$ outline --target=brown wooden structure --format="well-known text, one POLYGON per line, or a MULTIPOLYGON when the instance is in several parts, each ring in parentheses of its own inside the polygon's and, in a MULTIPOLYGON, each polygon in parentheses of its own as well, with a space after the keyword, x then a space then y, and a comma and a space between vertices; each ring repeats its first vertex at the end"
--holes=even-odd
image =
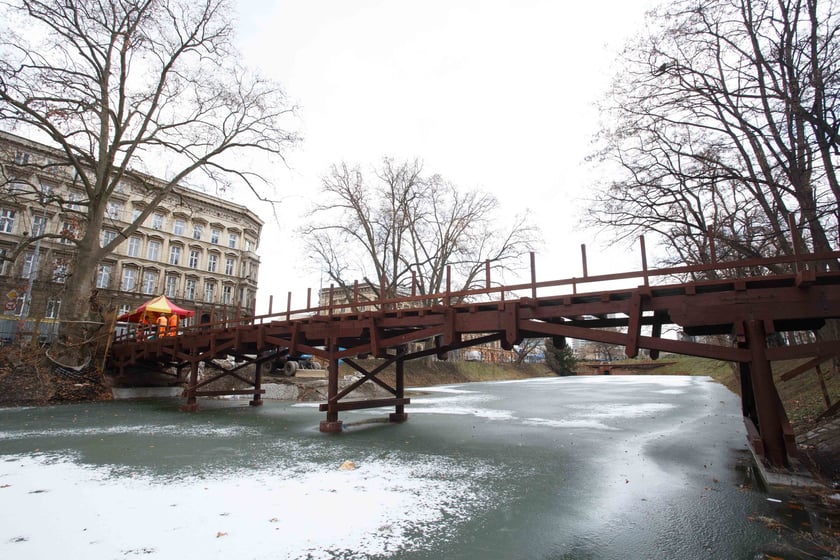
MULTIPOLYGON (((811 341, 780 346, 768 345, 768 335, 790 331, 816 331, 829 319, 840 318, 840 272, 836 271, 840 252, 726 262, 648 270, 642 238, 642 270, 589 277, 582 246, 584 277, 538 282, 532 253, 530 283, 493 288, 487 264, 485 287, 463 292, 450 292, 447 270, 447 290, 441 294, 379 299, 377 310, 354 311, 354 302, 292 310, 290 293, 285 311, 242 321, 200 325, 177 336, 148 341, 117 339, 111 347, 109 366, 118 373, 134 367, 175 368, 178 380, 186 382, 184 410, 196 410, 198 397, 225 394, 251 394, 253 406, 261 404, 263 367, 281 355, 311 354, 328 363, 328 400, 319 407, 326 415, 319 428, 326 432, 342 431, 341 411, 375 407, 394 407, 389 420, 399 422, 407 419, 403 364, 408 360, 434 355, 444 359, 449 351, 498 340, 507 349, 526 338, 552 337, 557 345, 571 338, 621 345, 629 358, 646 348, 654 360, 662 351, 735 362, 739 365, 743 414, 753 448, 773 465, 784 466, 796 455, 795 439, 771 374, 772 361, 805 358, 805 368, 814 368, 840 354, 839 341, 811 341), (199 382, 198 364, 233 354, 241 365, 199 382), (353 391, 368 379, 390 393, 390 398, 353 400, 353 391), (252 388, 242 390, 208 391, 206 385, 225 376, 236 377, 252 388), (362 379, 339 391, 338 365, 341 360, 362 374, 362 379), (633 286, 580 292, 579 287, 628 280, 633 286), (661 337, 665 325, 678 325, 686 336, 679 339, 661 337), (383 359, 375 369, 367 371, 356 358, 369 355, 383 359), (378 374, 393 364, 397 379, 393 387, 381 380, 378 374), (254 378, 242 374, 245 365, 256 364, 254 378), (727 276, 727 278, 694 281, 690 278, 727 276)), ((787 374, 788 378, 806 370, 796 368, 787 374)))

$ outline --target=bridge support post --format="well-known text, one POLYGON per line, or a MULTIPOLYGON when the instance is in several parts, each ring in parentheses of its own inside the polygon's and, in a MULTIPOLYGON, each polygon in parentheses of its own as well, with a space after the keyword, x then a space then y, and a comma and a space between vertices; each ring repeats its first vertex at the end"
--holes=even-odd
POLYGON ((343 423, 338 418, 338 389, 339 361, 336 356, 338 348, 336 340, 331 340, 330 343, 328 373, 328 395, 326 420, 320 422, 319 431, 326 433, 337 433, 343 431, 343 423))
POLYGON ((199 360, 193 359, 191 362, 191 366, 190 377, 186 391, 187 402, 180 407, 181 411, 188 412, 193 412, 197 411, 199 407, 197 402, 196 393, 196 388, 198 384, 198 370, 199 360))
POLYGON ((785 432, 790 431, 787 417, 773 379, 771 366, 766 354, 766 331, 762 320, 750 320, 743 323, 751 360, 747 365, 748 373, 742 367, 742 403, 746 420, 755 421, 765 458, 772 466, 781 467, 789 466, 789 456, 796 456, 795 444, 786 442, 785 432), (743 386, 746 381, 749 386, 743 386))
MULTIPOLYGON (((404 398, 404 359, 400 356, 395 363, 395 398, 400 399, 404 398)), ((389 422, 405 422, 409 416, 405 412, 405 408, 404 404, 397 404, 395 407, 395 412, 389 415, 389 422)), ((397 351, 404 353, 404 349, 401 348, 397 351)))
POLYGON ((261 386, 262 376, 262 372, 265 362, 258 361, 255 365, 255 371, 254 390, 253 399, 249 403, 250 406, 261 406, 265 403, 262 399, 261 386))

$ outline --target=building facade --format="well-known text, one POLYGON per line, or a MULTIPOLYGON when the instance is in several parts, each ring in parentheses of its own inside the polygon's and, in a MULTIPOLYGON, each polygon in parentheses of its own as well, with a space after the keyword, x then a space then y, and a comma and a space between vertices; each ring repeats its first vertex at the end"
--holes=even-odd
MULTIPOLYGON (((193 189, 177 186, 135 232, 99 263, 94 281, 97 303, 105 309, 114 309, 121 314, 162 293, 180 306, 197 311, 194 320, 214 321, 254 313, 260 261, 257 253, 263 221, 248 208, 193 189)), ((4 302, 0 319, 0 337, 10 338, 9 330, 20 331, 24 322, 30 325, 26 330, 48 336, 61 316, 61 293, 66 276, 72 272, 75 245, 73 239, 84 225, 81 209, 86 197, 63 165, 53 164, 61 156, 49 147, 0 131, 0 257, 0 301, 4 302), (14 252, 26 237, 34 239, 48 233, 53 236, 36 240, 14 257, 14 252)), ((150 188, 164 184, 153 177, 143 177, 143 187, 129 179, 120 182, 107 203, 106 219, 100 234, 102 246, 119 236, 147 208, 150 188)))

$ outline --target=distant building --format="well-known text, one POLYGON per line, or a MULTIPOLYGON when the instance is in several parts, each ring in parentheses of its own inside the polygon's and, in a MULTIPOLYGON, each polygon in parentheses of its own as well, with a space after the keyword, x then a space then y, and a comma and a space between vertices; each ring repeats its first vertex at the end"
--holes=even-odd
MULTIPOLYGON (((328 288, 320 288, 319 293, 319 307, 328 307, 332 304, 333 314, 370 311, 380 309, 380 287, 367 282, 362 282, 354 286, 352 285, 346 288, 335 286, 328 288)), ((406 302, 399 304, 400 308, 416 307, 420 302, 406 302)), ((410 293, 398 290, 396 298, 409 297, 410 293)))
MULTIPOLYGON (((137 230, 99 264, 95 280, 98 303, 105 308, 113 308, 122 313, 157 295, 164 294, 178 305, 197 311, 195 320, 231 318, 238 314, 253 315, 260 260, 256 253, 263 223, 257 215, 246 207, 189 188, 177 187, 137 230)), ((0 337, 9 338, 20 329, 22 320, 31 325, 39 324, 42 336, 49 336, 61 314, 62 289, 66 275, 72 272, 75 247, 71 241, 83 226, 78 211, 86 198, 63 167, 54 164, 63 158, 53 148, 0 131, 0 256, 10 256, 23 238, 48 233, 59 234, 61 238, 43 239, 32 244, 13 260, 4 259, 0 265, 0 337)), ((119 184, 108 204, 106 223, 100 234, 103 245, 115 237, 147 207, 148 192, 127 180, 119 184)), ((164 184, 154 177, 143 177, 147 184, 164 184)))

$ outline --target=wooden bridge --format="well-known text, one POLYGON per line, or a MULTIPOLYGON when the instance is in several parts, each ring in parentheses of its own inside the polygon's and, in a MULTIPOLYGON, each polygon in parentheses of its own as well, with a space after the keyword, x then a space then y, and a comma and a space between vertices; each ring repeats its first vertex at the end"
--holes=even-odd
POLYGON ((840 341, 821 341, 812 335, 788 337, 784 345, 768 344, 769 335, 791 331, 816 331, 829 319, 840 319, 840 252, 744 260, 648 270, 642 238, 640 270, 589 277, 582 245, 583 277, 537 282, 535 260, 531 254, 530 282, 502 287, 492 286, 488 262, 483 287, 461 292, 451 292, 448 269, 446 290, 440 294, 418 295, 413 287, 410 295, 393 299, 381 294, 374 302, 360 299, 357 283, 347 303, 337 303, 330 288, 329 306, 310 306, 311 289, 304 309, 292 309, 290 293, 285 311, 239 321, 199 325, 178 335, 151 340, 117 338, 110 348, 109 368, 119 374, 130 368, 174 368, 177 381, 186 383, 184 410, 196 410, 198 397, 228 394, 252 394, 251 405, 261 405, 263 367, 282 356, 314 355, 328 364, 328 396, 319 409, 327 414, 319 428, 325 432, 341 431, 340 411, 393 406, 390 421, 407 420, 403 365, 405 361, 435 355, 443 360, 450 351, 497 341, 507 350, 527 338, 550 337, 560 346, 569 338, 621 345, 629 358, 646 348, 654 360, 662 351, 734 362, 739 365, 743 414, 752 447, 773 465, 785 466, 796 453, 794 435, 772 377, 771 361, 805 359, 805 363, 785 374, 786 379, 812 369, 840 354, 840 341), (199 381, 199 363, 234 355, 240 365, 199 381), (353 399, 355 389, 368 380, 382 387, 391 397, 375 399, 353 399), (206 385, 227 375, 245 383, 250 389, 210 391, 206 385), (362 374, 361 379, 339 391, 339 359, 362 374), (369 372, 355 358, 367 355, 383 359, 369 372), (663 337, 663 326, 678 325, 684 335, 678 339, 663 337), (396 374, 393 388, 378 377, 391 364, 396 374), (630 288, 593 289, 599 283, 631 283, 630 288), (244 374, 245 367, 253 365, 254 374, 244 374), (688 279, 723 277, 727 278, 694 281, 688 279))

